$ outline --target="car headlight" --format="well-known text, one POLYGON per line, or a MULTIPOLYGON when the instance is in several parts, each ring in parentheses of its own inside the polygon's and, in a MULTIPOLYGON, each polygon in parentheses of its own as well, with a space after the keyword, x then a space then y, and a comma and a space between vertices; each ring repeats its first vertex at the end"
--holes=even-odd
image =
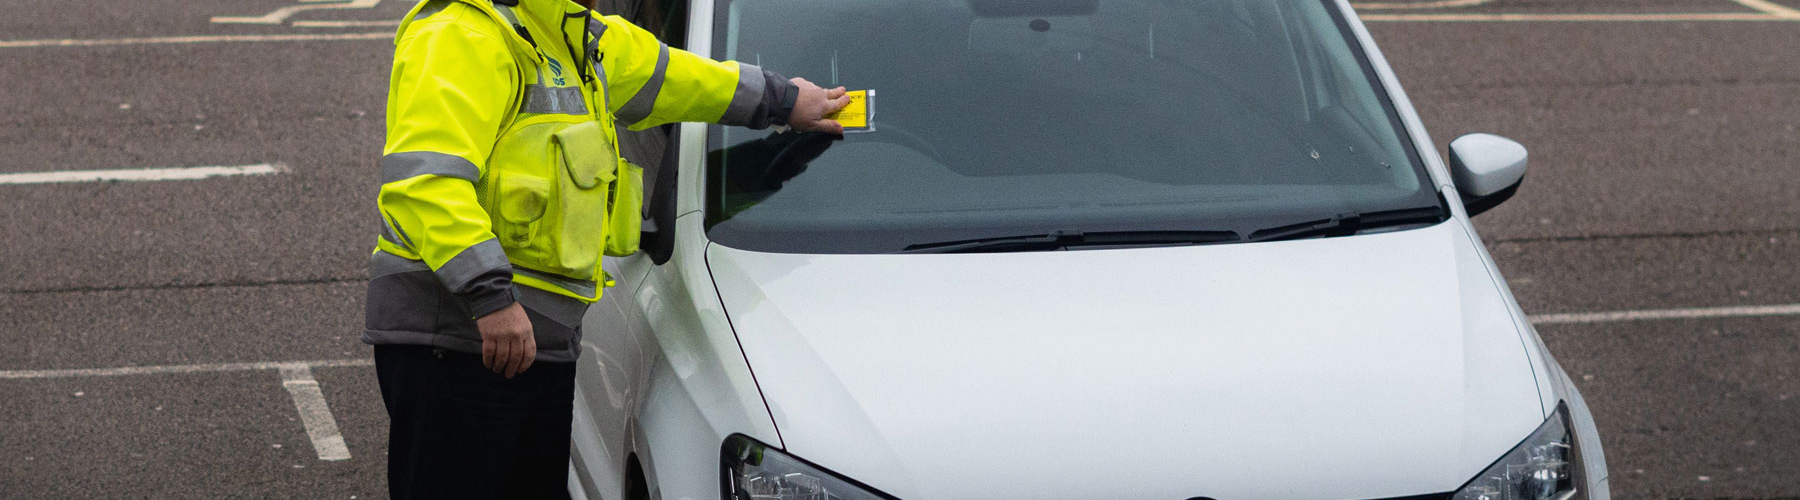
POLYGON ((724 500, 897 500, 896 498, 850 479, 829 471, 742 435, 733 435, 725 440, 722 449, 722 492, 724 500))
POLYGON ((1570 428, 1567 406, 1559 404, 1556 412, 1525 440, 1456 492, 1451 500, 1567 500, 1586 497, 1578 488, 1585 486, 1581 481, 1582 467, 1579 461, 1578 447, 1570 428))

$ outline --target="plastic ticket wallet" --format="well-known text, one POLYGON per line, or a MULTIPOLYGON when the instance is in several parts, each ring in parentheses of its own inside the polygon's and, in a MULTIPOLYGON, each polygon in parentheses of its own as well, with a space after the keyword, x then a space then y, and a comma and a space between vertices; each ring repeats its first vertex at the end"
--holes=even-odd
POLYGON ((824 117, 840 123, 846 133, 871 132, 875 130, 873 119, 874 108, 875 90, 862 90, 850 91, 845 94, 850 98, 850 103, 842 109, 824 117))

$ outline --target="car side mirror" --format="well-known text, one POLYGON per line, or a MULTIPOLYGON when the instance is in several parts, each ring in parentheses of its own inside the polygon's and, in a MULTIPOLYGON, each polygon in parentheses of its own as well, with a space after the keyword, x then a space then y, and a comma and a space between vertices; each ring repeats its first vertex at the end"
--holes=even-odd
POLYGON ((1497 135, 1482 133, 1474 133, 1459 137, 1450 143, 1450 168, 1451 174, 1469 216, 1477 215, 1495 207, 1513 196, 1521 185, 1526 169, 1528 156, 1526 148, 1517 142, 1497 135))
POLYGON ((646 216, 642 224, 640 239, 640 250, 650 257, 654 265, 662 265, 670 259, 674 250, 675 220, 677 204, 675 199, 679 166, 678 156, 680 136, 674 127, 669 127, 669 138, 657 168, 646 216))

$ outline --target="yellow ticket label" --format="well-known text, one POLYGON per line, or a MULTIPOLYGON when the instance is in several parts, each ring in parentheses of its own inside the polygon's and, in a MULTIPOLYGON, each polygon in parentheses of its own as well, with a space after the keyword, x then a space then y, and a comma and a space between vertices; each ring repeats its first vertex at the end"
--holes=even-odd
POLYGON ((870 90, 847 91, 846 96, 850 98, 849 104, 841 110, 827 115, 826 118, 837 121, 847 132, 872 130, 873 99, 876 91, 870 90))

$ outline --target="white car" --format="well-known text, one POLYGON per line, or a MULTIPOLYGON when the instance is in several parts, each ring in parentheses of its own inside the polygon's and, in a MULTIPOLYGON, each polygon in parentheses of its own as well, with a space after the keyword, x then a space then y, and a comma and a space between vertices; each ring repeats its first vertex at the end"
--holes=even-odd
POLYGON ((1600 439, 1582 398, 1519 309, 1468 218, 1510 197, 1523 180, 1527 152, 1511 140, 1484 134, 1462 136, 1441 159, 1391 70, 1346 2, 1337 0, 694 0, 648 7, 666 41, 696 52, 871 93, 870 130, 834 137, 690 124, 647 133, 669 141, 653 180, 642 253, 605 264, 617 283, 584 319, 570 487, 576 498, 616 500, 885 499, 928 500, 1106 500, 1609 499, 1600 439))

